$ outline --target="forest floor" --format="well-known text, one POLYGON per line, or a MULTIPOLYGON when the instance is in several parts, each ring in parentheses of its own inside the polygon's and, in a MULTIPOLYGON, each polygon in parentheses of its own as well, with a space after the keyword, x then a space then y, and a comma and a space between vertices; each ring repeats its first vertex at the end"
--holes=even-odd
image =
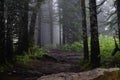
POLYGON ((0 80, 36 80, 38 78, 42 76, 53 74, 55 74, 63 72, 79 72, 81 71, 80 68, 79 64, 80 60, 82 57, 82 53, 72 53, 64 52, 60 50, 56 49, 53 49, 49 51, 48 54, 50 56, 47 56, 43 58, 39 58, 39 57, 36 59, 32 58, 34 59, 31 61, 29 66, 26 66, 16 65, 14 69, 9 72, 3 73, 0 74, 0 80))

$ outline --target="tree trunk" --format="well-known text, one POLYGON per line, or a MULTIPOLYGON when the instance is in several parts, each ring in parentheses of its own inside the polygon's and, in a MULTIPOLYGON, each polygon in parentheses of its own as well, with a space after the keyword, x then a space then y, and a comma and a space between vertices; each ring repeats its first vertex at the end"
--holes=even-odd
POLYGON ((98 36, 99 38, 98 33, 98 28, 97 15, 96 4, 96 0, 89 0, 90 10, 90 22, 91 36, 91 57, 90 61, 91 65, 95 68, 95 67, 99 67, 100 65, 100 51, 99 44, 99 40, 98 36))
POLYGON ((38 21, 38 33, 37 40, 37 44, 41 47, 42 46, 41 43, 41 10, 39 10, 38 19, 39 23, 38 21))
POLYGON ((51 44, 53 44, 53 11, 52 4, 52 0, 49 0, 49 11, 50 23, 50 34, 51 38, 50 36, 51 44))
POLYGON ((4 61, 5 57, 5 29, 4 20, 5 22, 4 17, 4 0, 0 0, 0 65, 4 64, 5 60, 4 61))
POLYGON ((41 2, 44 0, 39 1, 40 0, 36 0, 38 1, 36 5, 34 8, 31 18, 31 20, 29 30, 29 47, 33 47, 35 43, 34 39, 35 27, 36 20, 37 16, 37 13, 41 4, 41 2))
POLYGON ((37 14, 36 12, 33 12, 31 19, 31 21, 29 33, 29 47, 33 47, 34 45, 34 37, 35 29, 35 25, 37 14))
POLYGON ((89 56, 88 45, 88 40, 87 31, 86 18, 86 13, 85 4, 85 0, 81 0, 81 4, 82 12, 82 28, 83 34, 83 38, 84 52, 84 60, 89 60, 89 56))
POLYGON ((116 0, 117 6, 117 16, 118 20, 117 18, 118 26, 118 33, 119 43, 120 45, 120 1, 118 0, 116 0))
POLYGON ((19 7, 23 6, 24 7, 19 9, 21 9, 20 12, 21 13, 20 18, 19 26, 17 27, 19 27, 18 40, 18 45, 17 54, 23 54, 23 53, 28 51, 28 42, 29 44, 28 39, 28 2, 26 1, 22 1, 25 3, 21 3, 21 5, 19 7))
POLYGON ((6 53, 5 57, 6 55, 6 60, 10 61, 10 62, 14 61, 12 60, 13 58, 13 33, 12 35, 13 31, 13 28, 11 22, 13 19, 12 15, 13 16, 12 14, 8 14, 7 22, 6 31, 6 40, 5 49, 6 53))
POLYGON ((115 39, 115 37, 114 37, 115 47, 112 53, 112 57, 113 56, 119 51, 120 51, 119 45, 120 45, 120 1, 118 0, 116 0, 116 4, 117 8, 116 13, 117 11, 117 18, 118 30, 118 37, 119 43, 118 45, 117 42, 115 39))

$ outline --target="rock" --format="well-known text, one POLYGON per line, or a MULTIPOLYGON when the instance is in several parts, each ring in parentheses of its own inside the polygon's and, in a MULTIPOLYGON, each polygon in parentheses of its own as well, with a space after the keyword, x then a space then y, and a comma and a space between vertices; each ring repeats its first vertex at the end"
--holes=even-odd
MULTIPOLYGON (((54 74, 46 76, 43 76, 36 80, 98 80, 98 77, 105 75, 105 72, 111 73, 115 71, 120 71, 120 69, 118 68, 114 68, 106 69, 99 68, 92 70, 78 73, 62 73, 54 74)), ((108 80, 110 79, 105 79, 108 80)), ((120 80, 120 79, 116 79, 119 80, 120 80)), ((116 80, 115 78, 114 80, 116 80)))

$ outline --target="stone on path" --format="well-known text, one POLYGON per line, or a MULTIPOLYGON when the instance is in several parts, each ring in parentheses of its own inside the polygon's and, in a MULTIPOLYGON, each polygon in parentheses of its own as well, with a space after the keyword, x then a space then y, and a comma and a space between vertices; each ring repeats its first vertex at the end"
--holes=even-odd
MULTIPOLYGON (((109 72, 110 73, 115 71, 119 71, 120 69, 118 68, 114 68, 106 69, 99 68, 92 70, 78 73, 63 73, 65 72, 61 73, 55 74, 44 76, 43 76, 36 80, 92 80, 101 76, 105 75, 105 72, 109 72)), ((115 80, 116 80, 116 79, 115 78, 115 80)), ((118 80, 118 79, 117 78, 117 80, 118 80)))

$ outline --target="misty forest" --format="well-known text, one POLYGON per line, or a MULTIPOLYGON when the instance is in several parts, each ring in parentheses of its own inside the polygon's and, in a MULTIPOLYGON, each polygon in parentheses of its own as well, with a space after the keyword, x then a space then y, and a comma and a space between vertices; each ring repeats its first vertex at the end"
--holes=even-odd
POLYGON ((120 80, 120 0, 0 0, 0 80, 120 80))

